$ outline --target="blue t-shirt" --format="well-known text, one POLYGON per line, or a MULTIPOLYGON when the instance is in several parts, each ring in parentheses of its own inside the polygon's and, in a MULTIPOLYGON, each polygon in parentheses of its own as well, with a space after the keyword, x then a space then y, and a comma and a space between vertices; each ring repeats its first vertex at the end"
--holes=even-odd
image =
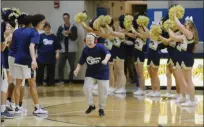
POLYGON ((38 32, 35 28, 27 28, 23 29, 20 35, 19 41, 19 45, 15 58, 15 63, 17 64, 24 65, 28 65, 28 67, 31 67, 32 58, 31 57, 29 48, 31 43, 38 44, 39 44, 40 38, 40 36, 38 32))
POLYGON ((41 63, 47 64, 51 64, 55 63, 56 57, 55 59, 56 51, 56 50, 61 49, 61 45, 60 44, 57 40, 56 36, 54 34, 48 35, 47 35, 44 33, 40 35, 40 42, 37 47, 38 51, 38 56, 37 61, 41 63))
POLYGON ((21 39, 21 32, 26 28, 18 28, 18 29, 14 31, 12 38, 12 41, 9 52, 9 56, 11 56, 15 58, 15 56, 17 52, 17 50, 19 46, 21 39))
MULTIPOLYGON (((5 26, 5 22, 1 22, 1 44, 0 42, 1 46, 2 44, 5 40, 4 36, 5 26)), ((5 53, 1 52, 1 68, 4 64, 4 54, 5 53)))
POLYGON ((97 45, 93 48, 89 48, 86 46, 83 50, 82 54, 79 61, 79 64, 82 65, 86 62, 87 66, 86 75, 86 77, 90 77, 101 80, 109 80, 109 66, 107 65, 103 65, 102 62, 105 58, 107 54, 111 54, 110 53, 106 47, 101 44, 95 44, 97 45))

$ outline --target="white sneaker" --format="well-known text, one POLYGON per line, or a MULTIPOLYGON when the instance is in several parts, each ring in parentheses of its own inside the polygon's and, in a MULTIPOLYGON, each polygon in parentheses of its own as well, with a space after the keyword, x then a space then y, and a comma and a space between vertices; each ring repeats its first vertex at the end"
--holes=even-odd
POLYGON ((19 108, 22 112, 23 113, 27 113, 27 109, 23 108, 24 107, 19 107, 19 108))
POLYGON ((125 88, 121 88, 117 90, 114 92, 117 94, 126 94, 126 92, 125 88))
POLYGON ((161 95, 161 97, 166 98, 170 98, 171 96, 171 94, 167 92, 167 93, 161 95))
POLYGON ((182 107, 193 107, 197 105, 195 101, 193 102, 190 100, 186 101, 186 102, 181 104, 182 107))
POLYGON ((150 92, 146 94, 146 96, 150 96, 148 97, 152 96, 153 92, 154 94, 154 91, 150 91, 150 92))
POLYGON ((23 114, 23 111, 19 109, 21 108, 19 107, 20 108, 16 107, 15 110, 15 115, 19 115, 18 116, 23 114))
POLYGON ((160 97, 160 92, 159 91, 155 91, 154 93, 153 91, 152 97, 160 97))
POLYGON ((95 84, 93 89, 96 90, 98 90, 98 84, 95 84))
POLYGON ((190 100, 190 95, 188 94, 186 94, 186 100, 190 100))
POLYGON ((108 91, 112 93, 115 91, 115 88, 111 87, 110 86, 108 91))
POLYGON ((174 94, 172 94, 171 93, 170 98, 175 99, 176 99, 178 95, 174 94))
POLYGON ((186 102, 186 99, 182 97, 177 98, 174 102, 177 103, 182 103, 186 102))
POLYGON ((98 90, 92 90, 92 92, 94 96, 98 96, 98 90))
POLYGON ((135 92, 132 93, 135 95, 145 95, 145 91, 144 91, 140 89, 135 92))
POLYGON ((41 114, 48 114, 48 111, 45 110, 41 108, 38 108, 38 110, 35 106, 35 111, 33 113, 34 115, 41 114))

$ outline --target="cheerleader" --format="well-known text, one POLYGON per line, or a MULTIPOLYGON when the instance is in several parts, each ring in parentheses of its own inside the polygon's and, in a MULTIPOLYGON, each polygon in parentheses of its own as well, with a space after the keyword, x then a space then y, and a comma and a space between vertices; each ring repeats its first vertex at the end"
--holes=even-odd
MULTIPOLYGON (((173 98, 176 96, 171 95, 172 79, 171 74, 172 76, 172 72, 175 79, 176 86, 176 90, 177 96, 175 97, 179 97, 180 95, 180 87, 178 83, 178 79, 175 74, 174 71, 173 66, 174 68, 175 58, 174 58, 176 54, 176 43, 172 42, 172 40, 170 37, 169 39, 168 30, 166 30, 163 26, 162 28, 162 34, 160 36, 161 41, 167 46, 168 55, 169 57, 167 61, 166 69, 167 85, 167 89, 166 93, 161 95, 162 97, 167 98, 173 98)), ((162 19, 161 25, 164 26, 166 24, 164 24, 168 19, 169 18, 168 15, 162 19)), ((179 34, 181 33, 177 30, 176 29, 177 34, 179 34)))
POLYGON ((138 15, 134 17, 133 24, 133 25, 136 30, 135 32, 134 32, 136 36, 136 40, 135 41, 133 53, 135 57, 135 68, 138 76, 139 82, 139 89, 135 92, 132 94, 137 95, 144 95, 145 93, 145 88, 144 71, 144 63, 145 57, 144 53, 146 50, 146 42, 149 32, 147 31, 150 31, 146 28, 147 27, 143 25, 143 26, 137 24, 137 20, 139 16, 145 16, 146 18, 146 15, 142 14, 138 14, 138 15))
MULTIPOLYGON (((156 37, 151 36, 151 31, 150 33, 150 39, 151 39, 150 41, 148 55, 147 68, 148 66, 148 72, 150 76, 152 88, 152 91, 151 92, 147 94, 147 96, 158 97, 160 96, 160 82, 158 73, 160 62, 160 58, 159 51, 164 48, 166 47, 164 45, 159 38, 154 38, 156 37)), ((161 27, 153 22, 152 24, 157 26, 159 27, 161 27)))
POLYGON ((196 45, 197 44, 199 40, 198 37, 198 33, 192 17, 187 17, 186 16, 184 25, 181 24, 176 15, 177 14, 174 14, 174 18, 177 26, 183 35, 181 35, 179 36, 174 34, 173 31, 169 30, 169 34, 172 39, 178 42, 181 46, 181 66, 182 70, 178 72, 181 76, 182 75, 180 80, 182 81, 182 87, 184 87, 184 91, 186 94, 190 94, 190 99, 186 101, 184 98, 183 101, 179 101, 181 102, 186 102, 180 105, 183 106, 194 106, 196 105, 195 96, 195 88, 192 79, 192 68, 194 63, 193 52, 195 51, 196 45))

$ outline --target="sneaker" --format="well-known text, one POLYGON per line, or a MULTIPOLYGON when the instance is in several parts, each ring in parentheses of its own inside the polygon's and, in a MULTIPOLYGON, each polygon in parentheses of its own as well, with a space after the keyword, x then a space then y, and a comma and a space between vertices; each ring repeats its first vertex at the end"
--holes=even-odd
POLYGON ((120 94, 126 94, 126 92, 125 88, 121 88, 117 90, 113 93, 120 94))
POLYGON ((94 96, 98 96, 98 90, 92 90, 92 92, 94 96))
POLYGON ((187 101, 186 102, 181 104, 182 107, 193 107, 197 105, 196 102, 193 102, 189 100, 187 101))
POLYGON ((102 117, 105 115, 104 112, 104 110, 103 109, 99 109, 99 116, 102 117))
POLYGON ((109 87, 109 92, 113 93, 115 90, 115 88, 111 87, 109 87))
POLYGON ((155 91, 154 93, 153 91, 152 97, 160 97, 160 92, 159 91, 155 91))
POLYGON ((86 111, 85 113, 88 114, 92 112, 92 111, 96 109, 95 106, 96 105, 92 106, 89 106, 89 107, 86 111))
POLYGON ((6 110, 9 112, 15 111, 14 110, 10 104, 8 105, 6 105, 6 110))
POLYGON ((182 103, 186 102, 186 99, 182 97, 177 98, 174 102, 177 103, 182 103))
POLYGON ((167 92, 167 93, 161 95, 162 98, 170 98, 171 96, 171 94, 167 92))
POLYGON ((140 89, 138 90, 132 94, 136 95, 145 95, 145 91, 144 91, 140 89))
POLYGON ((19 107, 19 108, 22 112, 23 113, 27 113, 27 109, 23 108, 24 107, 19 107))
POLYGON ((33 113, 34 115, 39 114, 48 114, 48 111, 45 110, 41 108, 38 108, 38 110, 35 106, 35 111, 33 113))
POLYGON ((13 119, 14 117, 15 116, 9 113, 9 112, 5 110, 4 112, 1 112, 1 118, 8 119, 13 119))
POLYGON ((19 109, 21 108, 16 107, 15 110, 15 115, 19 115, 23 114, 22 110, 19 109))
POLYGON ((95 84, 93 89, 96 90, 98 90, 98 84, 95 84))
POLYGON ((153 91, 151 91, 147 94, 145 95, 148 96, 153 96, 151 95, 155 92, 153 91))
POLYGON ((60 81, 55 84, 60 85, 64 84, 64 82, 62 81, 60 81))
POLYGON ((175 99, 176 99, 178 95, 174 94, 172 94, 171 93, 170 98, 175 99))

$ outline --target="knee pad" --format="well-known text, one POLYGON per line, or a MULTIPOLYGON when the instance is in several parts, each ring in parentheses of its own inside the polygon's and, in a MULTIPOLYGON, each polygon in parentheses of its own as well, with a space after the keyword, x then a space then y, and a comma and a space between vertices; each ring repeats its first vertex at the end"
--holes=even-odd
POLYGON ((6 93, 8 90, 8 82, 5 78, 4 80, 1 80, 1 91, 6 93))

